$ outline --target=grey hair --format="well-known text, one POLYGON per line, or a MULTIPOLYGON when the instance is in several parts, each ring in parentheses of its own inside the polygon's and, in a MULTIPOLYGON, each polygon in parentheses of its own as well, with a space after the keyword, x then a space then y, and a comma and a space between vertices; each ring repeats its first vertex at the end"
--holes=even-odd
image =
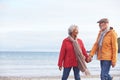
POLYGON ((68 29, 68 35, 71 35, 74 29, 77 29, 78 31, 78 26, 74 24, 75 25, 71 25, 68 29))

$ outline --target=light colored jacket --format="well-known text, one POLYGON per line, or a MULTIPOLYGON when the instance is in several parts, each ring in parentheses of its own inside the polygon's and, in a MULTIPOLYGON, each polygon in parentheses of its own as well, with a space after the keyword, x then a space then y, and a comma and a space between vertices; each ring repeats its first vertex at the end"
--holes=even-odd
POLYGON ((98 40, 100 36, 101 30, 99 33, 96 41, 90 53, 91 56, 93 56, 96 52, 98 60, 110 60, 113 62, 111 63, 116 63, 118 54, 118 49, 117 36, 116 32, 112 29, 113 30, 109 30, 105 35, 102 43, 102 47, 101 50, 99 49, 98 40))

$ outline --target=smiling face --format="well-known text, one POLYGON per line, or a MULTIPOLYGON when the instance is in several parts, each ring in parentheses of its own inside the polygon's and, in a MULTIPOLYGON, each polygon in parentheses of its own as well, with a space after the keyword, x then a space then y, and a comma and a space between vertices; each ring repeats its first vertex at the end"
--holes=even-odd
POLYGON ((78 33, 79 33, 77 28, 75 28, 72 33, 73 38, 74 37, 77 37, 78 33))
POLYGON ((99 26, 102 31, 103 31, 108 27, 108 23, 106 23, 102 22, 104 23, 99 23, 99 26))

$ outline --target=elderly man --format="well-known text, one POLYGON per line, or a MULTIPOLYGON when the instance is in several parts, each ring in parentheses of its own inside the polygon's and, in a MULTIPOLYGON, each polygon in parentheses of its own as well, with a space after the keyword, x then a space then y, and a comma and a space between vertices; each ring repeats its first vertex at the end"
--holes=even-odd
POLYGON ((115 31, 114 32, 113 28, 109 27, 109 20, 106 18, 104 18, 100 20, 96 23, 99 23, 100 32, 99 33, 96 41, 89 55, 89 60, 91 60, 91 59, 95 53, 97 53, 97 57, 99 61, 100 60, 101 71, 101 75, 99 76, 101 76, 101 80, 112 80, 112 78, 109 74, 110 68, 112 64, 112 67, 115 67, 117 59, 118 50, 117 39, 117 35, 115 31))

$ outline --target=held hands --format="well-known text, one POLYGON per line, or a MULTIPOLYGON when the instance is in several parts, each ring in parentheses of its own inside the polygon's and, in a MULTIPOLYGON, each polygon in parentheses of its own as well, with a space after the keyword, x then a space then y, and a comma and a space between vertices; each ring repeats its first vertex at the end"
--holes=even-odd
POLYGON ((88 63, 92 61, 92 57, 89 55, 86 60, 87 64, 88 63))

